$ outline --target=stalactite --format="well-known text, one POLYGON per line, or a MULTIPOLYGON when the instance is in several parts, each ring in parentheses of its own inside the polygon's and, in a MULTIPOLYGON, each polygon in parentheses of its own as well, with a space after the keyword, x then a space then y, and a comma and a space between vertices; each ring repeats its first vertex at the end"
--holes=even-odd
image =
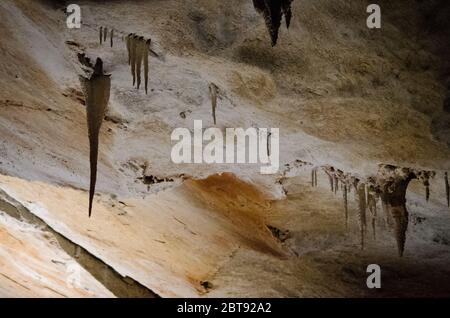
POLYGON ((131 72, 133 80, 132 82, 133 86, 134 87, 136 83, 136 59, 137 41, 138 37, 139 36, 135 35, 131 37, 130 45, 131 61, 131 72))
POLYGON ((135 76, 137 80, 137 89, 139 89, 141 84, 141 69, 145 47, 145 41, 143 37, 139 37, 137 40, 136 49, 136 55, 135 62, 136 64, 135 69, 136 73, 135 76))
POLYGON ((355 192, 356 193, 357 193, 358 185, 360 181, 359 179, 353 176, 351 178, 351 182, 354 188, 355 192))
POLYGON ((358 186, 357 191, 358 196, 359 214, 360 235, 361 243, 361 248, 364 249, 365 232, 366 228, 366 210, 367 206, 366 201, 365 184, 361 182, 358 186))
POLYGON ((382 164, 379 166, 379 170, 376 177, 378 190, 380 194, 384 209, 386 209, 393 219, 393 223, 399 256, 403 256, 406 239, 406 233, 408 226, 408 221, 409 215, 406 206, 406 192, 409 184, 412 179, 419 179, 425 186, 429 185, 429 179, 435 176, 435 172, 405 168, 382 164))
POLYGON ((114 41, 113 43, 114 35, 114 29, 112 29, 110 33, 110 45, 112 49, 114 43, 114 41))
POLYGON ((91 62, 89 57, 87 57, 85 53, 77 53, 78 61, 84 66, 90 69, 94 67, 91 62))
POLYGON ((127 35, 126 40, 126 45, 128 56, 128 65, 131 65, 131 40, 134 35, 135 34, 131 33, 127 35))
POLYGON ((216 112, 217 102, 218 92, 218 88, 214 83, 210 83, 209 87, 209 91, 211 99, 212 107, 212 113, 214 124, 215 126, 216 124, 216 112))
POLYGON ((339 181, 337 176, 335 175, 333 176, 334 184, 334 193, 336 194, 338 190, 339 186, 339 181))
POLYGON ((444 175, 445 180, 445 184, 446 194, 447 204, 449 208, 450 206, 450 189, 448 177, 448 173, 446 171, 445 173, 445 177, 444 175))
MULTIPOLYGON (((377 202, 381 197, 382 208, 384 213, 387 226, 394 231, 399 256, 403 255, 405 247, 409 216, 406 206, 406 193, 408 185, 412 179, 417 179, 425 185, 427 193, 425 197, 429 198, 430 179, 435 176, 435 172, 415 169, 384 164, 380 164, 377 174, 366 178, 362 181, 357 177, 350 174, 344 174, 344 172, 331 166, 321 166, 322 170, 328 175, 331 189, 334 193, 339 187, 339 181, 343 192, 346 227, 348 223, 348 194, 351 188, 355 187, 355 195, 358 202, 358 209, 360 230, 361 248, 365 248, 365 238, 367 230, 367 220, 366 211, 370 211, 373 237, 376 239, 376 231, 378 212, 377 202)), ((317 167, 311 170, 311 186, 317 186, 317 167)), ((448 176, 446 172, 444 176, 445 180, 447 203, 450 207, 448 176)))
POLYGON ((272 46, 275 46, 277 44, 279 29, 281 25, 281 21, 284 14, 287 28, 289 28, 292 15, 291 5, 293 0, 253 0, 253 4, 256 11, 263 15, 267 29, 268 29, 271 39, 272 46))
POLYGON ((314 171, 314 184, 316 188, 318 185, 317 178, 317 174, 318 168, 316 167, 314 171))
POLYGON ((100 129, 106 112, 110 96, 111 79, 109 75, 104 74, 103 67, 103 61, 98 57, 97 59, 92 76, 88 79, 80 76, 80 80, 84 95, 85 95, 88 129, 90 148, 90 179, 89 202, 89 217, 91 217, 93 200, 95 190, 97 174, 97 166, 100 129))
POLYGON ((103 38, 103 42, 106 42, 108 34, 108 28, 106 27, 104 27, 104 31, 103 33, 104 37, 103 38))
POLYGON ((382 202, 382 208, 385 218, 385 222, 389 229, 393 227, 393 222, 391 214, 389 210, 389 208, 387 204, 383 201, 382 202))
POLYGON ((394 228, 397 245, 399 257, 403 256, 405 246, 406 238, 406 234, 408 225, 408 221, 409 215, 407 210, 405 206, 398 206, 394 207, 391 207, 391 211, 392 217, 394 221, 394 228))
POLYGON ((332 172, 330 167, 326 166, 328 167, 323 167, 324 172, 327 174, 329 181, 331 193, 332 191, 334 194, 334 181, 333 172, 332 172))
POLYGON ((334 180, 332 175, 330 174, 328 174, 330 184, 330 188, 333 193, 334 191, 334 180))
POLYGON ((151 39, 150 39, 146 41, 144 46, 143 55, 144 70, 145 90, 146 94, 148 94, 148 85, 149 67, 149 54, 151 42, 151 39))
POLYGON ((348 198, 347 185, 345 182, 343 185, 343 192, 344 204, 345 220, 345 224, 347 228, 348 226, 348 198))
POLYGON ((373 238, 376 239, 376 225, 377 211, 376 198, 376 194, 374 189, 372 186, 368 186, 367 193, 367 204, 369 211, 371 214, 371 222, 372 228, 373 238))
POLYGON ((283 13, 285 17, 286 27, 289 29, 292 16, 292 9, 291 7, 293 0, 285 0, 281 2, 282 13, 283 13))
POLYGON ((100 44, 102 44, 103 40, 103 27, 101 26, 99 30, 99 36, 100 44))
POLYGON ((317 173, 318 167, 314 167, 311 171, 311 181, 312 187, 317 187, 317 173))
POLYGON ((416 175, 414 176, 421 181, 425 187, 425 194, 426 200, 428 203, 430 196, 430 185, 429 180, 435 176, 435 172, 433 171, 427 171, 421 170, 419 171, 414 171, 412 172, 416 175))
POLYGON ((372 227, 373 231, 374 239, 376 239, 376 226, 378 213, 377 202, 379 198, 378 196, 375 196, 373 203, 373 212, 372 227))

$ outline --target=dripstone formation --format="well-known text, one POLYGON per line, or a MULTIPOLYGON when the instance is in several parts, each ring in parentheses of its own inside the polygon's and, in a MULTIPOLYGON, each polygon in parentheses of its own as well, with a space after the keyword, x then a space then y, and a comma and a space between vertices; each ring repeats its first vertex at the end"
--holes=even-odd
MULTIPOLYGON (((348 219, 348 197, 347 192, 350 192, 351 187, 355 188, 358 207, 358 218, 359 222, 361 247, 364 248, 367 225, 367 219, 366 212, 370 212, 373 237, 376 238, 377 201, 381 200, 382 205, 385 216, 385 222, 394 232, 397 244, 399 256, 403 256, 405 245, 409 214, 406 207, 406 191, 411 180, 416 179, 420 181, 425 187, 425 197, 427 201, 430 199, 429 180, 435 177, 435 172, 404 167, 399 167, 387 164, 380 164, 377 174, 364 179, 351 175, 335 168, 331 166, 323 166, 322 170, 327 174, 332 192, 336 192, 339 186, 344 193, 344 205, 346 224, 348 219)), ((317 186, 317 168, 313 168, 311 173, 312 183, 312 187, 317 186)), ((446 172, 445 181, 448 201, 448 178, 446 172)))
POLYGON ((91 216, 93 199, 95 192, 97 173, 97 167, 100 129, 105 116, 110 96, 111 80, 110 75, 104 74, 103 67, 103 61, 99 58, 97 58, 92 75, 88 78, 80 76, 80 81, 86 102, 86 106, 88 130, 90 149, 90 179, 89 202, 89 216, 91 216))
POLYGON ((279 29, 281 25, 282 18, 284 15, 285 19, 286 27, 289 28, 292 16, 292 11, 291 7, 293 0, 253 0, 253 4, 256 11, 263 15, 267 29, 271 38, 272 47, 277 44, 279 29))

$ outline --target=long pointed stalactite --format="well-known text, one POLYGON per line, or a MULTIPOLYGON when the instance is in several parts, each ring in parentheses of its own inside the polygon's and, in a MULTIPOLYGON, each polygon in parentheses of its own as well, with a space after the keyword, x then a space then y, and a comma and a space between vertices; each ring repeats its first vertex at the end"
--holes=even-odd
POLYGON ((376 231, 377 211, 377 204, 378 196, 372 184, 367 185, 367 207, 370 213, 371 217, 371 225, 373 238, 376 239, 376 231))
POLYGON ((132 38, 134 35, 135 34, 131 33, 127 35, 126 40, 126 45, 128 56, 128 65, 131 65, 131 42, 132 38))
POLYGON ((447 206, 450 207, 450 189, 448 177, 448 173, 446 171, 444 176, 445 182, 445 187, 447 203, 447 206))
POLYGON ((357 188, 358 208, 358 212, 360 231, 360 237, 361 249, 364 249, 365 244, 366 222, 366 210, 367 206, 366 197, 365 187, 366 187, 364 183, 359 183, 357 188))
POLYGON ((145 46, 145 41, 143 37, 142 36, 137 39, 136 48, 136 55, 135 62, 136 64, 135 69, 136 75, 135 73, 136 81, 136 88, 139 89, 141 85, 141 71, 142 67, 143 57, 145 46))
POLYGON ((323 167, 323 169, 327 175, 329 179, 330 188, 331 192, 335 193, 334 192, 334 168, 329 166, 325 166, 327 167, 323 167))
POLYGON ((103 63, 101 59, 97 58, 93 74, 88 78, 80 76, 81 87, 85 96, 86 104, 87 119, 90 150, 90 179, 89 202, 89 218, 92 213, 93 196, 94 198, 97 175, 97 167, 100 129, 108 106, 110 96, 111 80, 110 75, 104 74, 103 67, 103 63))
POLYGON ((257 12, 263 15, 267 29, 271 38, 271 43, 273 47, 277 44, 279 29, 281 25, 282 18, 284 15, 286 23, 286 27, 289 28, 292 16, 292 11, 291 6, 293 0, 253 0, 253 5, 257 12))
POLYGON ((316 187, 318 186, 317 179, 317 173, 318 169, 316 166, 314 169, 314 186, 316 187))
POLYGON ((100 26, 99 31, 99 43, 102 44, 103 40, 103 28, 104 27, 100 26))
POLYGON ((335 174, 333 178, 334 184, 334 193, 336 194, 339 188, 339 180, 337 176, 335 174))
POLYGON ((317 179, 317 167, 314 167, 311 171, 311 185, 312 187, 316 187, 317 185, 316 181, 317 179))
POLYGON ((135 86, 136 82, 136 58, 137 42, 139 37, 137 35, 133 35, 130 40, 130 45, 131 65, 131 69, 132 79, 133 77, 132 83, 133 87, 135 86))
POLYGON ((114 29, 111 29, 110 36, 110 44, 111 48, 113 47, 114 43, 114 29))
POLYGON ((151 39, 148 39, 145 43, 143 53, 144 72, 145 88, 145 93, 148 94, 148 89, 149 69, 149 55, 150 51, 151 39))
POLYGON ((345 219, 345 223, 346 229, 348 226, 348 193, 347 186, 346 182, 343 186, 343 191, 344 207, 345 219))

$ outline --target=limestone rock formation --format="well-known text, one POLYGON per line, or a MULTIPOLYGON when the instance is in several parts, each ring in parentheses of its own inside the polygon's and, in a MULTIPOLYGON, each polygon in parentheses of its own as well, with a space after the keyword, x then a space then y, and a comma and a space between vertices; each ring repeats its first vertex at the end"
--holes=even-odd
POLYGON ((442 81, 448 78, 448 55, 433 50, 436 43, 448 53, 448 42, 432 33, 446 30, 445 1, 382 1, 382 32, 366 29, 366 3, 345 0, 296 2, 279 0, 278 15, 271 12, 273 1, 254 1, 262 15, 257 13, 249 0, 147 1, 83 1, 83 28, 68 31, 61 11, 50 8, 52 0, 40 1, 0 0, 0 29, 2 33, 0 68, 0 244, 0 296, 39 296, 106 295, 96 287, 100 283, 115 296, 129 296, 133 281, 163 297, 255 297, 318 296, 322 297, 450 295, 450 284, 443 283, 448 276, 450 225, 448 175, 435 184, 431 180, 433 173, 421 173, 419 169, 450 171, 450 152, 446 138, 448 101, 442 81), (177 164, 171 161, 171 133, 179 126, 192 131, 193 120, 211 119, 209 82, 219 85, 214 116, 222 133, 228 126, 259 129, 279 127, 280 135, 258 143, 259 155, 279 153, 279 174, 260 175, 261 164, 177 164), (98 56, 114 70, 110 108, 100 131, 100 152, 98 137, 104 105, 93 104, 91 76, 95 62, 86 55, 98 56), (140 35, 151 34, 153 41, 147 40, 143 57, 146 95, 131 87, 130 68, 139 88, 145 84, 136 63, 131 63, 131 33, 121 51, 111 49, 105 39, 129 34, 133 29, 140 35), (69 263, 82 264, 89 253, 90 259, 84 263, 89 272, 93 259, 99 271, 77 290, 70 290, 65 283, 69 263), (362 267, 368 262, 388 266, 381 290, 368 290, 365 285, 367 275, 362 267), (47 230, 36 231, 36 216, 54 230, 55 237, 64 236, 62 251, 47 230), (77 86, 79 66, 86 72, 84 95, 77 86), (148 83, 148 53, 158 58, 152 66, 152 82, 148 83), (87 106, 90 150, 85 139, 85 102, 87 106), (87 180, 91 177, 89 208, 95 217, 88 220, 87 180), (30 224, 12 214, 29 210, 30 224), (439 4, 439 10, 422 13, 431 3, 439 4), (435 121, 442 130, 443 139, 436 138, 435 121), (393 168, 376 168, 381 161, 393 164, 393 168), (405 186, 410 175, 422 181, 423 189, 417 180, 405 186), (268 35, 275 45, 279 31, 278 48, 270 48, 268 35), (119 291, 111 274, 123 282, 119 291), (301 19, 301 23, 290 23, 292 14, 301 19), (362 227, 361 214, 364 210, 367 226, 362 227), (91 152, 91 176, 86 165, 91 152), (434 28, 427 22, 431 20, 441 23, 434 28), (95 172, 99 158, 98 181, 95 172), (269 26, 267 33, 262 14, 269 26))
MULTIPOLYGON (((332 192, 336 193, 339 182, 343 191, 345 218, 347 223, 348 215, 348 198, 347 193, 352 185, 355 188, 355 192, 358 205, 358 218, 359 222, 361 247, 364 248, 367 223, 366 211, 369 211, 371 216, 371 226, 374 239, 376 238, 377 208, 377 201, 381 198, 383 211, 385 215, 385 221, 389 228, 393 229, 397 243, 399 256, 403 256, 406 238, 406 233, 408 226, 408 212, 406 208, 406 191, 411 180, 417 179, 425 186, 426 192, 426 200, 429 201, 429 193, 430 179, 434 178, 436 172, 405 167, 399 167, 387 164, 380 164, 376 175, 372 175, 362 179, 359 177, 346 173, 341 170, 329 165, 322 167, 329 179, 330 185, 332 192)), ((317 184, 314 168, 311 173, 311 183, 313 187, 317 184)), ((447 176, 445 174, 446 190, 448 190, 448 181, 447 176)))

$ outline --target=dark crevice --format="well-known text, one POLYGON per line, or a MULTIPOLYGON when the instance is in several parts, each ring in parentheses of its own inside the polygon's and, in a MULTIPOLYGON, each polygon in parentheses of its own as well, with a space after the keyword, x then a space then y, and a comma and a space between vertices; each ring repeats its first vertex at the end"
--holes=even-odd
POLYGON ((5 212, 10 216, 22 222, 26 222, 36 226, 47 232, 51 233, 56 239, 60 247, 99 282, 113 294, 118 297, 125 298, 159 298, 159 296, 151 290, 130 277, 123 276, 112 267, 79 245, 70 240, 56 231, 52 228, 40 218, 35 215, 26 208, 20 203, 0 189, 0 210, 5 212))

